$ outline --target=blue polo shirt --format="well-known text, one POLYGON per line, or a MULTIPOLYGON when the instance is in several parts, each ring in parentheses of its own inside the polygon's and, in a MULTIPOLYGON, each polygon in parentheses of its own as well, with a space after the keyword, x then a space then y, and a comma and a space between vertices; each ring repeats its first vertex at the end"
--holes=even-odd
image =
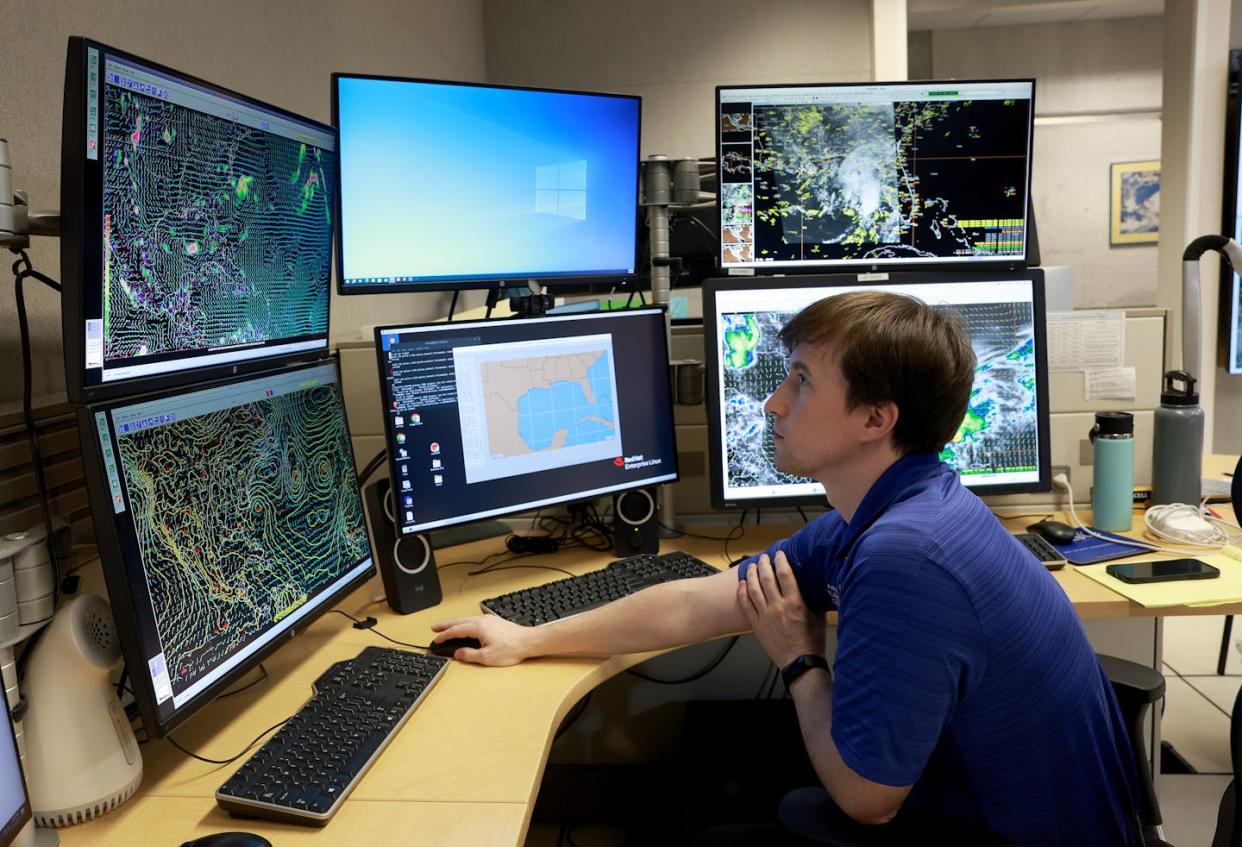
MULTIPOLYGON (((980 500, 961 485, 957 473, 931 454, 905 456, 886 470, 867 493, 850 524, 832 511, 766 551, 785 551, 808 606, 818 612, 839 611, 831 735, 844 762, 863 778, 889 786, 914 785, 903 809, 978 824, 1021 845, 1130 845, 1138 842, 1135 809, 1137 779, 1120 709, 1071 603, 1053 577, 1000 524, 980 500)), ((757 556, 740 565, 740 579, 757 556)))

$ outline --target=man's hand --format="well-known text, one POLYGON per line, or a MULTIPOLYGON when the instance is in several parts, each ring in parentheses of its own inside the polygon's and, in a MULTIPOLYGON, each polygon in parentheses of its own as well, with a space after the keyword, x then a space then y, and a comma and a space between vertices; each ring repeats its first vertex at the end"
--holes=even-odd
POLYGON ((783 552, 777 552, 774 565, 765 554, 748 568, 745 580, 738 581, 737 602, 768 655, 779 668, 783 668, 799 655, 824 653, 826 623, 824 617, 810 611, 803 600, 792 570, 783 552))
POLYGON ((514 665, 533 655, 534 630, 511 622, 494 615, 481 615, 433 624, 432 630, 438 634, 435 639, 436 643, 452 638, 475 638, 481 643, 479 648, 462 647, 457 649, 452 657, 456 660, 492 666, 507 666, 514 665))

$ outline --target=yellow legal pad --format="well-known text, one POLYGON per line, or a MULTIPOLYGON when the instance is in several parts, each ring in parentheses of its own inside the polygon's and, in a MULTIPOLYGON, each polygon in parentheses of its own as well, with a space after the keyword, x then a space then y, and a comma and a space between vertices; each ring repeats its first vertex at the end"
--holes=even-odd
MULTIPOLYGON (((1147 608, 1158 608, 1174 606, 1212 606, 1242 602, 1242 562, 1220 553, 1190 555, 1219 569, 1220 576, 1213 579, 1184 580, 1143 584, 1132 584, 1121 581, 1106 572, 1107 563, 1078 567, 1078 571, 1117 593, 1147 608)), ((1135 561, 1126 558, 1122 563, 1135 561)))

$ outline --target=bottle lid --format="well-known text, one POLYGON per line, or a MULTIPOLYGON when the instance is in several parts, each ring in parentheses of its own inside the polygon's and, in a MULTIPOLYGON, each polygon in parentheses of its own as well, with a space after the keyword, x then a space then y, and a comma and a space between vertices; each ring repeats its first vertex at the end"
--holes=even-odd
POLYGON ((1197 405, 1199 401, 1199 395, 1195 388, 1196 380, 1188 372, 1180 370, 1172 370, 1164 373, 1161 400, 1162 405, 1175 406, 1188 406, 1197 405), (1181 387, 1177 386, 1178 381, 1183 385, 1181 387))
POLYGON ((1092 436, 1118 436, 1133 435, 1134 430, 1133 415, 1127 412, 1107 411, 1095 413, 1095 425, 1092 431, 1092 436))

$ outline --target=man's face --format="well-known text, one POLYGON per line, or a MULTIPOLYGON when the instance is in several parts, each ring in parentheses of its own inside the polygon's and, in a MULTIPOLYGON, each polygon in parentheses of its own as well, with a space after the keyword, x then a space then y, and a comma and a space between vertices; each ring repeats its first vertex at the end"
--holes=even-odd
POLYGON ((848 461, 857 447, 870 411, 862 405, 850 410, 847 403, 847 386, 831 346, 803 344, 794 349, 790 357, 787 377, 765 403, 765 411, 774 418, 772 425, 775 448, 775 464, 781 471, 822 481, 823 473, 843 461, 848 461))

